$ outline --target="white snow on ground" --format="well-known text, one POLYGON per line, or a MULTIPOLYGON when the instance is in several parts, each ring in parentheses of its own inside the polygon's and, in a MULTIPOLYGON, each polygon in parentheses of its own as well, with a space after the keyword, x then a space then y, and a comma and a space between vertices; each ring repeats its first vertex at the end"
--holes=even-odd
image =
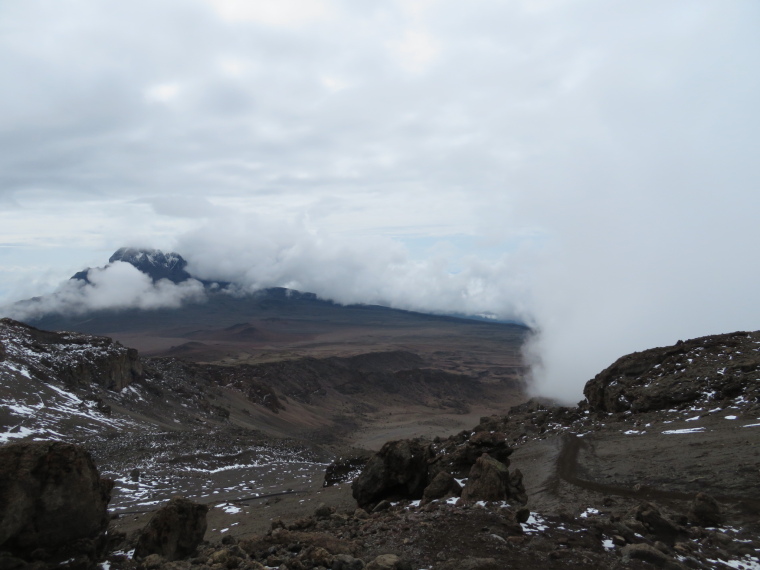
POLYGON ((580 514, 580 518, 586 518, 591 515, 597 515, 601 512, 596 509, 591 507, 588 507, 584 512, 580 514))
POLYGON ((612 540, 606 538, 602 540, 602 545, 605 550, 612 550, 616 547, 615 546, 612 540))
POLYGON ((695 428, 689 428, 670 430, 666 430, 660 433, 665 434, 679 434, 698 433, 703 432, 705 428, 703 427, 697 427, 695 428))
POLYGON ((523 530, 526 534, 536 533, 541 532, 547 529, 548 527, 544 518, 537 513, 531 511, 529 518, 525 523, 521 523, 523 530))
POLYGON ((227 514, 237 514, 243 511, 240 507, 233 505, 229 503, 222 503, 215 506, 221 509, 227 514))
POLYGON ((23 438, 34 434, 35 431, 25 427, 21 426, 17 426, 11 429, 17 431, 9 431, 4 433, 0 433, 0 443, 8 443, 12 439, 23 438))
POLYGON ((737 559, 722 560, 718 559, 708 559, 708 561, 716 565, 716 568, 727 566, 731 568, 750 570, 760 570, 760 560, 756 557, 747 556, 737 559))
POLYGON ((736 420, 737 418, 737 416, 733 415, 732 415, 725 416, 725 419, 728 420, 736 420))

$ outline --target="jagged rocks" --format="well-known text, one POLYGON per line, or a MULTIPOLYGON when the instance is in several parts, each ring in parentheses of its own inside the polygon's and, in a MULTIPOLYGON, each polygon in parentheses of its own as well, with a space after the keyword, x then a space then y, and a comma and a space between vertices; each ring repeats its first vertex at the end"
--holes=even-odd
POLYGON ((477 431, 474 435, 464 432, 447 440, 436 457, 430 464, 430 471, 433 476, 439 472, 446 472, 462 477, 467 477, 471 468, 479 457, 486 453, 490 456, 508 467, 509 463, 509 458, 513 450, 507 445, 507 437, 503 432, 477 431))
POLYGON ((508 492, 509 473, 507 467, 502 463, 492 458, 487 453, 477 459, 470 472, 468 480, 462 492, 462 498, 466 501, 475 501, 479 500, 492 501, 506 500, 508 492))
POLYGON ((385 443, 379 452, 370 458, 361 474, 352 485, 353 495, 359 505, 364 508, 371 506, 384 499, 421 499, 427 483, 427 464, 432 454, 428 446, 423 444, 418 440, 400 440, 385 443))
POLYGON ((516 499, 521 502, 525 502, 524 497, 525 492, 522 486, 522 476, 518 469, 511 476, 506 465, 484 453, 478 458, 470 471, 468 480, 462 492, 462 499, 466 501, 499 501, 511 499, 516 499))
POLYGON ((136 350, 127 348, 109 338, 69 332, 55 332, 45 331, 8 318, 2 318, 0 322, 0 334, 6 347, 6 358, 28 368, 33 376, 44 380, 55 378, 70 386, 83 386, 95 384, 109 390, 118 391, 132 383, 144 380, 144 370, 136 350))
POLYGON ((183 497, 173 497, 169 502, 156 512, 140 535, 135 552, 135 558, 144 558, 152 554, 157 554, 170 561, 184 559, 193 554, 202 540, 207 527, 206 518, 208 506, 195 503, 183 497))
POLYGON ((504 433, 479 432, 470 437, 464 434, 450 438, 436 451, 435 446, 422 444, 421 440, 403 440, 386 443, 378 453, 371 457, 361 474, 352 484, 353 494, 360 507, 371 510, 383 500, 411 500, 422 499, 425 503, 448 496, 459 496, 461 487, 455 480, 453 473, 470 478, 468 494, 461 493, 465 500, 498 500, 513 499, 523 503, 527 501, 521 474, 517 469, 510 475, 508 468, 508 457, 513 451, 507 446, 504 433), (497 457, 492 456, 485 450, 493 450, 497 457))
POLYGON ((0 447, 0 549, 9 551, 22 558, 28 558, 34 551, 36 557, 40 557, 40 548, 52 557, 61 552, 75 556, 82 552, 93 554, 96 547, 94 543, 102 537, 109 520, 107 508, 114 481, 101 478, 89 453, 79 446, 60 442, 28 442, 11 444, 0 447))

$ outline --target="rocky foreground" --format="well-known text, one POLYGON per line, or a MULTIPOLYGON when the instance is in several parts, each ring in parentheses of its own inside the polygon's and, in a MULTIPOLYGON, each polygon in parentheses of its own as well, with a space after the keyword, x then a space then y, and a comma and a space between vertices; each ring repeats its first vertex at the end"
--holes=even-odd
POLYGON ((287 510, 275 510, 277 497, 256 510, 231 499, 202 504, 177 497, 149 516, 139 528, 130 529, 124 514, 104 526, 103 493, 110 492, 110 484, 93 475, 85 451, 74 467, 47 457, 61 451, 63 443, 15 443, 0 448, 0 452, 28 460, 0 460, 0 500, 4 501, 0 524, 0 568, 85 568, 101 564, 111 568, 321 568, 344 569, 471 568, 760 568, 760 331, 707 337, 625 356, 587 383, 584 402, 576 407, 559 407, 535 400, 514 408, 508 415, 486 417, 474 428, 447 438, 401 440, 387 443, 378 453, 343 457, 328 467, 324 490, 291 502, 287 510), (91 509, 97 506, 78 539, 69 535, 59 509, 91 509), (93 498, 66 490, 77 478, 38 467, 85 474, 93 498), (62 497, 82 497, 83 504, 65 506, 62 497), (35 530, 52 529, 44 538, 35 530))

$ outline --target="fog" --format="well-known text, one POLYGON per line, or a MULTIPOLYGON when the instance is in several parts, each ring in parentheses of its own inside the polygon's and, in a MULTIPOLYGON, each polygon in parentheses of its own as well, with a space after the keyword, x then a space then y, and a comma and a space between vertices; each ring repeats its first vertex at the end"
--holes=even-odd
POLYGON ((615 4, 600 0, 571 2, 415 0, 358 4, 334 0, 267 3, 230 0, 136 1, 125 4, 30 0, 4 6, 6 24, 0 30, 0 122, 0 303, 43 294, 45 310, 172 306, 204 299, 199 284, 154 283, 117 264, 91 274, 91 285, 66 281, 77 269, 100 265, 119 246, 154 247, 181 252, 196 278, 235 281, 242 292, 275 285, 310 291, 342 303, 374 303, 422 311, 489 315, 523 321, 537 332, 528 350, 535 393, 577 402, 585 382, 623 354, 702 335, 758 328, 760 309, 755 291, 760 275, 756 250, 760 240, 760 112, 760 6, 750 1, 673 0, 615 4))

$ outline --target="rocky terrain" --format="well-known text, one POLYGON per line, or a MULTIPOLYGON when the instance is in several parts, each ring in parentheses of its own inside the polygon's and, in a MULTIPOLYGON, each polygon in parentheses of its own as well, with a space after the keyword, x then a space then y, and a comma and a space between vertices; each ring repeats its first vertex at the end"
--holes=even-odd
POLYGON ((1 462, 0 499, 23 506, 2 509, 0 568, 46 567, 179 568, 491 568, 535 566, 545 568, 760 568, 760 332, 716 335, 624 356, 586 384, 584 401, 572 408, 535 400, 475 419, 468 430, 455 430, 453 424, 420 423, 421 418, 471 417, 462 406, 477 408, 495 393, 493 380, 432 367, 425 355, 401 350, 325 358, 311 356, 257 363, 211 364, 168 357, 141 360, 136 352, 108 339, 73 333, 50 333, 7 319, 0 322, 0 379, 3 452, 28 459, 1 462), (95 498, 68 507, 87 514, 89 535, 63 540, 61 549, 35 547, 28 529, 61 526, 61 514, 22 500, 24 496, 68 497, 77 479, 33 469, 35 461, 66 471, 66 461, 39 458, 61 456, 50 440, 77 443, 77 473, 99 468, 99 476, 89 475, 95 498), (392 432, 382 420, 391 410, 418 407, 438 416, 412 415, 418 422, 395 423, 393 441, 362 450, 356 446, 392 432), (108 494, 109 526, 103 535, 103 494, 108 494), (25 490, 11 484, 21 477, 25 490))

